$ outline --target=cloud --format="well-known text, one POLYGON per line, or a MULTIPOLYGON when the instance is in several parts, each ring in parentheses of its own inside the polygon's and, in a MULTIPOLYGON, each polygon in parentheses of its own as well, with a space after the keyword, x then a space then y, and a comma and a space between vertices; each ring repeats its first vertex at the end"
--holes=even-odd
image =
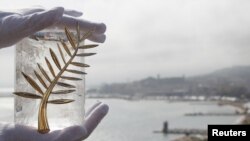
MULTIPOLYGON (((123 81, 129 79, 138 79, 150 75, 154 75, 159 73, 165 76, 172 76, 185 74, 189 75, 193 75, 205 73, 225 67, 237 65, 247 65, 250 58, 248 54, 249 47, 250 19, 248 15, 250 2, 246 0, 241 0, 237 1, 233 0, 156 0, 143 1, 141 0, 129 1, 117 1, 109 0, 109 5, 106 9, 103 5, 101 10, 106 17, 105 19, 108 26, 108 39, 103 49, 98 50, 102 55, 92 60, 94 65, 97 70, 90 70, 94 72, 89 75, 89 79, 100 78, 99 80, 114 81, 123 81), (98 70, 105 70, 105 76, 98 74, 98 70), (105 78, 112 75, 112 78, 105 78), (107 9, 112 7, 112 11, 107 9)), ((87 8, 87 12, 95 12, 87 8)))
MULTIPOLYGON (((87 85, 93 85, 108 82, 133 80, 142 78, 151 75, 161 74, 162 76, 191 75, 206 73, 218 69, 238 65, 249 65, 248 61, 250 58, 249 54, 250 36, 250 19, 249 15, 250 9, 250 1, 246 0, 146 0, 125 0, 119 1, 115 0, 95 1, 88 0, 82 5, 77 5, 68 1, 63 1, 62 4, 67 6, 84 12, 83 18, 95 21, 105 22, 107 25, 107 39, 106 43, 100 45, 100 48, 93 50, 99 53, 95 56, 86 60, 92 67, 87 69, 87 85)), ((49 6, 50 1, 43 1, 45 5, 49 6)))

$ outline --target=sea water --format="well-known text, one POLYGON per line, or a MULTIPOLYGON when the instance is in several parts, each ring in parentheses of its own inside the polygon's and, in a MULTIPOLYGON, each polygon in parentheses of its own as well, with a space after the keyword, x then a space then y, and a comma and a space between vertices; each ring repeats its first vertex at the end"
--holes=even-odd
MULTIPOLYGON (((188 128, 207 129, 207 124, 236 124, 237 119, 241 116, 202 116, 190 117, 184 116, 185 113, 200 112, 209 113, 207 112, 222 113, 233 113, 235 109, 229 106, 219 106, 214 102, 199 103, 195 102, 168 102, 161 100, 152 100, 130 101, 118 99, 86 99, 86 107, 87 109, 93 105, 96 101, 100 101, 104 102, 108 104, 110 108, 109 112, 87 140, 90 141, 118 141, 116 140, 123 141, 171 141, 179 136, 184 136, 182 135, 169 135, 152 133, 157 130, 161 130, 163 127, 163 122, 167 120, 169 124, 169 128, 188 128)), ((9 98, 3 97, 5 98, 0 98, 0 122, 13 122, 13 98, 9 97, 9 98)))

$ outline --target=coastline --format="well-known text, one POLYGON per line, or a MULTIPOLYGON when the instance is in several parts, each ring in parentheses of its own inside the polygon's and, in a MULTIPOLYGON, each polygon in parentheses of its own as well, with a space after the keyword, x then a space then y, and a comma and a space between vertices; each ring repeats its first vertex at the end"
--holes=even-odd
MULTIPOLYGON (((193 135, 189 136, 185 135, 186 136, 183 136, 179 138, 172 140, 175 141, 205 141, 209 140, 207 138, 207 136, 191 136, 193 135)), ((236 120, 236 124, 244 124, 242 125, 250 124, 250 113, 246 113, 246 114, 242 116, 237 119, 236 120)))
MULTIPOLYGON (((162 121, 168 120, 170 124, 170 128, 190 128, 194 127, 189 124, 185 124, 194 118, 192 117, 184 117, 183 115, 188 111, 193 111, 193 107, 198 107, 194 109, 199 111, 204 109, 200 107, 214 107, 209 110, 213 110, 213 108, 219 106, 210 106, 216 103, 200 105, 202 102, 196 103, 198 102, 176 102, 170 103, 164 100, 161 101, 149 100, 134 101, 119 99, 121 100, 113 99, 98 99, 104 101, 112 107, 111 115, 106 118, 107 122, 105 122, 103 128, 102 126, 95 132, 99 135, 100 134, 102 135, 107 133, 103 133, 105 129, 109 129, 109 131, 115 132, 117 138, 125 133, 131 136, 133 136, 133 132, 130 131, 138 127, 142 127, 141 130, 144 131, 140 133, 140 135, 135 135, 135 137, 138 137, 137 140, 142 140, 141 137, 142 135, 144 140, 151 137, 156 139, 154 140, 166 140, 170 141, 179 137, 175 135, 171 135, 167 137, 159 134, 158 136, 152 134, 146 135, 145 132, 151 133, 154 129, 161 129, 162 121), (131 125, 132 127, 127 128, 123 128, 122 131, 116 131, 116 127, 112 127, 112 123, 119 125, 127 125, 133 123, 133 121, 135 125, 131 125), (175 111, 171 110, 174 108, 179 108, 181 107, 186 109, 182 109, 175 111), (116 114, 123 110, 124 114, 116 114), (140 118, 140 115, 144 115, 145 118, 140 118), (169 116, 169 112, 170 113, 176 116, 169 116), (165 109, 165 112, 162 112, 162 109, 165 109), (152 108, 152 111, 147 109, 152 108), (124 119, 122 118, 127 117, 124 119), (151 120, 154 119, 154 121, 151 120)), ((12 100, 8 100, 9 98, 2 98, 2 112, 11 113, 7 111, 13 111, 13 98, 10 98, 12 100)), ((87 105, 92 105, 97 99, 86 99, 87 105)), ((204 122, 211 121, 209 116, 208 120, 201 120, 197 123, 196 121, 193 122, 197 125, 204 122)), ((232 107, 224 107, 221 109, 228 109, 232 112, 234 111, 232 107)), ((198 126, 193 128, 205 128, 205 126, 198 126)), ((2 119, 10 120, 3 115, 2 119)), ((197 119, 204 119, 203 117, 201 118, 197 117, 197 119)), ((232 122, 234 122, 236 118, 233 118, 232 122)), ((224 123, 224 119, 220 117, 219 119, 223 119, 224 123)), ((215 120, 219 120, 213 117, 215 120)), ((99 136, 103 138, 105 136, 99 136)), ((96 139, 93 137, 93 141, 96 139)), ((207 110, 203 112, 208 112, 207 110)), ((131 137, 130 140, 133 138, 131 137)))
POLYGON ((240 124, 250 124, 250 113, 249 113, 245 115, 241 117, 240 116, 239 123, 240 124))

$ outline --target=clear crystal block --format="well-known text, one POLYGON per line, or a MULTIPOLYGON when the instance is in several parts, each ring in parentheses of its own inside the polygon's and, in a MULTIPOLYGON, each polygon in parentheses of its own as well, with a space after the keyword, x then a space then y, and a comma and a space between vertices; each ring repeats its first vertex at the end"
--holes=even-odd
MULTIPOLYGON (((54 78, 47 65, 45 60, 45 56, 49 60, 54 70, 56 75, 57 75, 60 71, 54 63, 50 53, 50 48, 54 51, 62 68, 65 65, 63 61, 58 48, 58 43, 61 48, 66 62, 70 59, 70 57, 61 45, 60 40, 66 41, 66 36, 64 31, 42 31, 24 39, 16 45, 16 68, 15 77, 16 75, 15 84, 15 92, 27 92, 36 94, 41 95, 36 91, 32 87, 27 81, 22 74, 23 72, 31 77, 39 86, 45 93, 46 89, 39 81, 34 72, 34 70, 40 75, 45 82, 48 87, 50 83, 43 75, 38 67, 37 62, 42 66, 49 76, 52 81, 54 78)), ((80 125, 83 123, 84 119, 85 88, 84 75, 81 75, 65 71, 64 71, 62 76, 67 76, 80 78, 83 80, 75 81, 67 80, 59 78, 59 82, 67 83, 75 86, 75 92, 67 94, 51 94, 48 100, 59 99, 73 99, 74 101, 70 103, 64 104, 47 104, 47 117, 50 129, 51 130, 55 130, 64 128, 73 125, 80 125)), ((15 123, 22 124, 29 126, 38 127, 38 115, 41 99, 33 99, 21 97, 15 95, 15 111, 14 115, 15 123)), ((78 70, 84 72, 84 68, 71 65, 69 65, 67 69, 71 69, 78 70)), ((57 85, 56 85, 52 91, 70 89, 57 85)), ((80 62, 84 63, 83 57, 79 57, 75 56, 73 60, 76 62, 80 62)), ((74 50, 67 41, 68 48, 69 47, 71 52, 74 52, 74 50)), ((84 53, 79 48, 78 53, 84 53)))

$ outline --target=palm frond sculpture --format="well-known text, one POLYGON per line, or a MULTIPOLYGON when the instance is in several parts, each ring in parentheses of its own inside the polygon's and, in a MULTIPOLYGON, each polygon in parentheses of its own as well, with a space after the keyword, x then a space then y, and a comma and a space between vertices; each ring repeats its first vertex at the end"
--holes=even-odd
POLYGON ((37 82, 31 77, 23 72, 21 73, 27 81, 34 90, 38 92, 38 94, 31 93, 27 92, 15 92, 12 94, 26 98, 35 99, 41 99, 39 108, 38 117, 38 132, 43 133, 48 133, 50 130, 48 121, 47 116, 47 103, 54 104, 65 104, 75 101, 72 99, 61 99, 49 100, 50 94, 68 94, 74 92, 76 87, 70 83, 60 82, 60 79, 64 79, 72 81, 78 81, 83 79, 75 77, 67 76, 63 76, 64 72, 75 73, 73 74, 83 75, 87 73, 74 69, 69 69, 70 64, 71 65, 79 67, 89 67, 89 65, 79 62, 74 62, 74 58, 77 56, 79 57, 83 57, 95 55, 95 53, 78 53, 79 50, 93 48, 98 46, 97 44, 83 45, 81 47, 80 43, 86 39, 92 34, 93 30, 88 32, 81 37, 80 32, 79 23, 76 30, 78 35, 72 34, 66 26, 65 29, 65 33, 71 48, 62 40, 57 44, 58 48, 63 64, 59 62, 59 58, 51 48, 49 49, 52 60, 56 67, 57 68, 53 67, 49 60, 45 57, 46 64, 53 78, 51 79, 48 74, 43 67, 39 64, 37 64, 40 71, 42 75, 40 75, 35 69, 34 72, 37 79, 41 85, 39 86, 37 82), (54 91, 54 89, 57 85, 65 88, 63 89, 54 91), (63 49, 67 54, 69 59, 66 60, 63 54, 63 49), (55 73, 55 69, 59 69, 58 73, 55 73), (39 87, 43 86, 44 88, 39 87), (45 79, 47 82, 46 84, 45 79))

